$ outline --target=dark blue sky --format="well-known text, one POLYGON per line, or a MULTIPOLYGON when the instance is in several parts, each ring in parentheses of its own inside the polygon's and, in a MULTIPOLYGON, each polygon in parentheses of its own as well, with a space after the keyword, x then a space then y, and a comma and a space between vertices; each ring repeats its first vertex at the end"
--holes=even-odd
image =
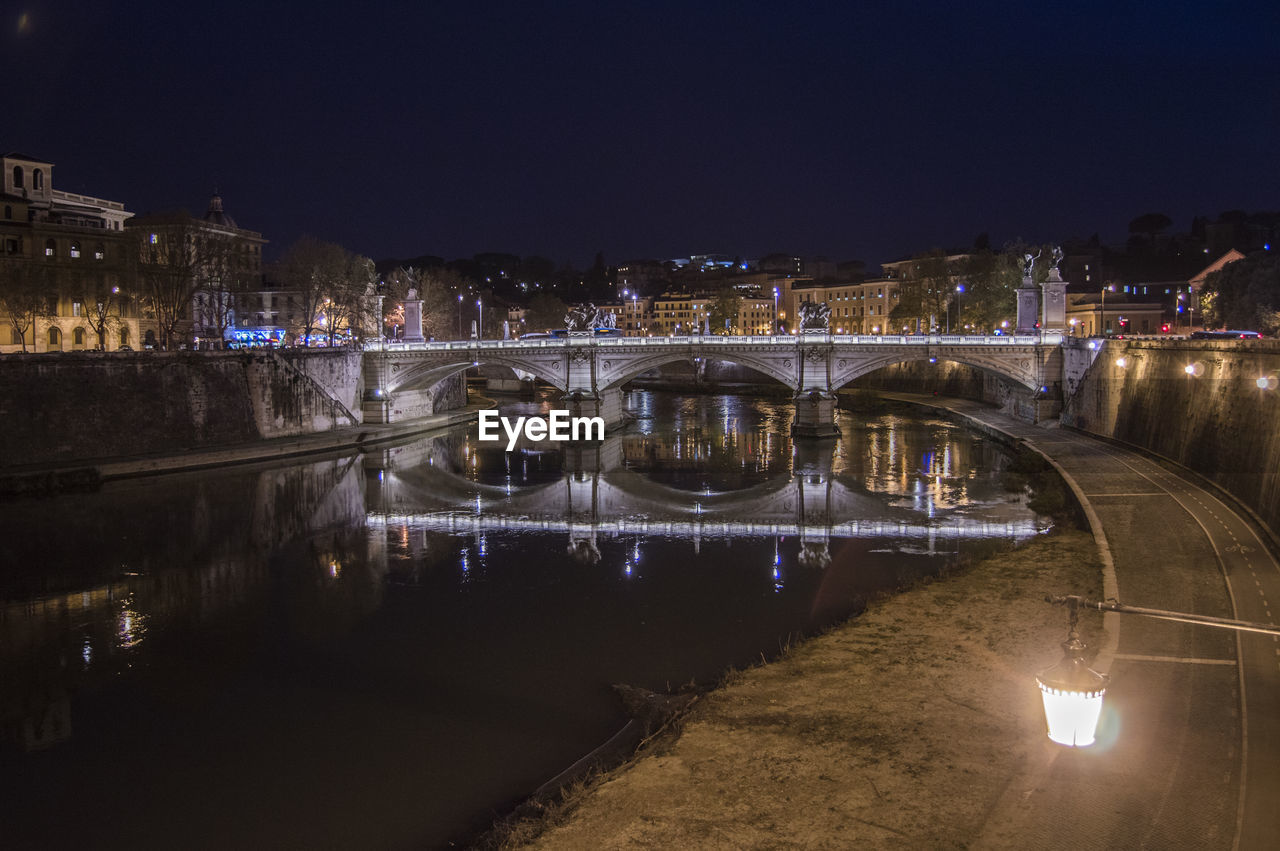
POLYGON ((306 232, 377 258, 432 253, 448 257, 498 250, 587 263, 599 249, 608 261, 717 252, 747 256, 784 251, 877 261, 936 246, 964 246, 983 230, 998 244, 1010 239, 1054 240, 1100 232, 1104 240, 1123 240, 1129 219, 1146 211, 1166 211, 1184 229, 1193 215, 1280 207, 1280 3, 849 3, 482 3, 308 4, 54 3, 7 4, 0 64, 8 86, 0 118, 0 146, 54 161, 56 187, 124 201, 135 213, 181 206, 202 211, 215 181, 231 214, 281 247, 306 232))

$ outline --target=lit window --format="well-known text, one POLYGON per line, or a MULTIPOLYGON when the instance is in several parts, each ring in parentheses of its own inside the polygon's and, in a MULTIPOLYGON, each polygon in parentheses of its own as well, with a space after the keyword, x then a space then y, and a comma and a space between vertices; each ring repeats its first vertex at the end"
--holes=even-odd
POLYGON ((82 303, 73 300, 72 307, 72 315, 78 317, 82 315, 82 303))
POLYGON ((151 233, 149 236, 149 242, 153 245, 157 244, 157 234, 151 233))
POLYGON ((80 245, 78 242, 72 242, 70 248, 70 256, 73 258, 79 258, 81 254, 80 245))

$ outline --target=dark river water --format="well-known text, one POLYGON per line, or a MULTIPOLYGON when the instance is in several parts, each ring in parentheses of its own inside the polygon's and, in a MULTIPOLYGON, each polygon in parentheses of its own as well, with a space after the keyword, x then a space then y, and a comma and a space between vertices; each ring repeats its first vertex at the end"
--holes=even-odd
MULTIPOLYGON (((372 452, 109 483, 99 492, 0 505, 0 847, 435 847, 466 837, 613 734, 626 722, 614 682, 661 690, 715 683, 726 670, 774 656, 788 640, 860 611, 869 597, 941 570, 959 552, 977 552, 1034 535, 1046 525, 999 482, 1007 458, 998 446, 956 425, 923 415, 839 413, 840 440, 792 446, 790 403, 758 398, 636 392, 627 397, 636 421, 592 446, 478 444, 474 426, 372 452)), ((505 413, 538 411, 546 403, 526 403, 505 413)))

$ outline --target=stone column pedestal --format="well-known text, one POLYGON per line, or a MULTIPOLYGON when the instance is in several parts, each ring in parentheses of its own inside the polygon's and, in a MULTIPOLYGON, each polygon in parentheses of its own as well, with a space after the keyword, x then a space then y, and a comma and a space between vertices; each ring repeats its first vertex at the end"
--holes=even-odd
POLYGON ((1017 289, 1017 309, 1016 334, 1033 334, 1037 332, 1036 324, 1038 320, 1039 308, 1039 292, 1029 277, 1024 277, 1022 286, 1017 289))
POLYGON ((1050 270, 1049 279, 1042 285, 1043 295, 1041 327, 1041 331, 1067 331, 1066 306, 1066 291, 1067 283, 1061 280, 1057 267, 1050 270))
POLYGON ((810 390, 800 392, 794 397, 795 417, 792 427, 792 438, 836 438, 839 433, 834 423, 836 396, 828 391, 810 390))
POLYGON ((406 299, 404 303, 404 312, 405 324, 403 341, 407 343, 418 343, 425 342, 422 325, 422 309, 423 301, 419 299, 406 299))

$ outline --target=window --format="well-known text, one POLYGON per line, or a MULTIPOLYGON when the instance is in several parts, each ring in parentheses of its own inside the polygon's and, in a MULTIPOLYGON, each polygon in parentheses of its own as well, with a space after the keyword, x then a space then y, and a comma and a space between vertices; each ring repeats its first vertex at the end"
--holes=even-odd
POLYGON ((81 255, 80 243, 77 241, 72 241, 70 248, 70 256, 73 258, 79 258, 81 255))
POLYGON ((83 346, 85 339, 85 332, 83 328, 76 328, 73 332, 73 344, 76 346, 83 346))
POLYGON ((12 207, 9 205, 5 205, 4 209, 5 219, 12 219, 12 207))
POLYGON ((55 295, 51 295, 46 297, 46 311, 47 315, 54 316, 58 315, 58 297, 55 295))
POLYGON ((82 303, 73 300, 72 305, 72 315, 77 317, 82 315, 82 303))
POLYGON ((151 233, 149 236, 149 243, 153 245, 157 244, 157 234, 151 233))
POLYGON ((24 187, 24 172, 21 166, 15 166, 13 168, 13 185, 16 190, 24 187))
POLYGON ((105 257, 105 247, 102 243, 98 243, 94 251, 94 260, 103 260, 105 257))
POLYGON ((50 327, 48 331, 48 343, 50 347, 58 346, 60 349, 62 336, 60 329, 56 327, 50 327))
POLYGON ((46 240, 45 251, 45 257, 52 257, 56 256, 56 243, 54 239, 51 238, 46 240))
POLYGON ((10 331, 10 343, 13 345, 23 345, 24 341, 23 335, 16 330, 11 328, 10 331))
POLYGON ((38 190, 43 190, 43 170, 38 168, 33 171, 33 189, 38 190))
POLYGON ((129 329, 126 327, 122 327, 119 332, 119 345, 124 346, 129 344, 130 336, 129 329))

